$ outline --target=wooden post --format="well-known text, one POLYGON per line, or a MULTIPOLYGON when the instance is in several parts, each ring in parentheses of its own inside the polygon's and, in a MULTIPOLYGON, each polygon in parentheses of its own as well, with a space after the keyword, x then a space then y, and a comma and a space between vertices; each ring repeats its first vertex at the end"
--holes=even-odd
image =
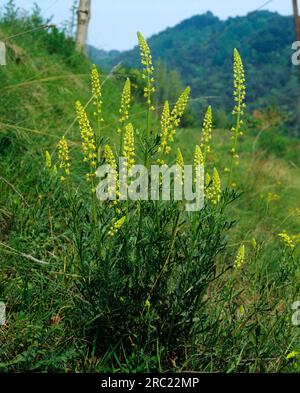
POLYGON ((296 37, 297 40, 300 41, 300 28, 299 17, 298 6, 298 2, 297 0, 293 0, 293 5, 294 17, 294 21, 296 37))
POLYGON ((85 53, 86 55, 86 46, 88 31, 88 27, 91 15, 91 0, 80 0, 80 2, 79 7, 77 13, 78 19, 77 23, 76 44, 76 50, 79 52, 85 53))

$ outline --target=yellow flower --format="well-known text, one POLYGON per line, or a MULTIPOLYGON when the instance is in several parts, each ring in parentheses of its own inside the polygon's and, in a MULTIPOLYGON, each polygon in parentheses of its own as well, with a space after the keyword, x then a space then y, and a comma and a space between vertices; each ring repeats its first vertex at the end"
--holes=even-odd
POLYGON ((84 157, 83 161, 89 164, 90 172, 86 175, 86 179, 89 181, 93 179, 95 175, 95 169, 97 165, 96 145, 94 133, 91 126, 86 113, 81 103, 78 100, 76 103, 77 121, 78 119, 80 129, 82 142, 82 146, 84 157))
POLYGON ((151 305, 149 298, 148 297, 144 304, 144 308, 149 309, 150 309, 151 305))
POLYGON ((51 169, 52 165, 52 161, 50 153, 47 150, 45 153, 45 164, 46 168, 51 169))
POLYGON ((245 246, 243 245, 242 244, 238 250, 233 266, 236 269, 240 269, 244 262, 245 256, 245 246))
POLYGON ((124 142, 123 153, 123 157, 127 159, 128 171, 129 171, 132 166, 135 162, 135 158, 134 160, 135 154, 134 135, 134 131, 133 126, 130 122, 125 128, 124 142))
POLYGON ((207 154, 211 152, 210 140, 212 139, 212 110, 211 106, 209 106, 205 114, 203 124, 202 132, 203 132, 200 146, 203 147, 205 158, 207 154))
POLYGON ((257 247, 257 242, 255 238, 253 238, 251 242, 253 248, 256 249, 257 247))
POLYGON ((201 149, 199 145, 196 145, 195 149, 194 160, 194 165, 196 166, 200 165, 204 165, 204 159, 201 149))
POLYGON ((294 242, 291 236, 290 236, 285 232, 287 231, 283 231, 283 232, 278 234, 278 238, 279 236, 280 238, 286 247, 293 249, 295 246, 294 242))
MULTIPOLYGON (((109 145, 105 145, 104 148, 104 155, 105 163, 110 166, 109 174, 108 175, 111 179, 115 179, 115 184, 111 185, 110 182, 108 188, 108 193, 110 197, 112 200, 114 196, 118 194, 119 187, 118 186, 118 181, 117 166, 115 158, 111 148, 109 145)), ((114 204, 117 204, 117 201, 114 201, 114 204)))
POLYGON ((170 122, 170 127, 169 136, 168 138, 170 142, 174 142, 174 137, 176 133, 176 130, 180 124, 183 115, 188 102, 189 97, 190 93, 190 87, 187 87, 184 91, 180 96, 173 109, 171 113, 170 122))
POLYGON ((60 164, 59 165, 60 169, 63 169, 64 175, 61 176, 61 181, 63 181, 67 178, 64 176, 69 176, 70 174, 70 167, 69 150, 67 142, 65 139, 65 137, 63 137, 59 142, 58 147, 58 151, 60 164))
POLYGON ((273 194, 272 192, 269 192, 267 195, 266 200, 269 205, 270 203, 278 201, 280 198, 281 197, 277 194, 273 194))
POLYGON ((199 167, 200 166, 204 166, 204 158, 201 149, 199 145, 196 145, 195 150, 194 159, 194 163, 196 176, 194 180, 195 184, 197 181, 198 177, 200 177, 201 173, 199 167))
POLYGON ((111 148, 109 145, 105 145, 104 148, 104 156, 106 164, 110 165, 115 171, 117 168, 117 166, 115 158, 111 148))
MULTIPOLYGON (((121 100, 120 110, 119 111, 121 116, 119 121, 122 125, 128 120, 129 116, 129 112, 131 96, 131 85, 130 80, 131 79, 127 78, 123 90, 121 100)), ((119 127, 118 132, 121 132, 121 130, 119 127)))
POLYGON ((117 234, 125 222, 126 220, 126 216, 123 216, 123 217, 116 221, 111 227, 108 232, 108 236, 113 237, 117 234))
MULTIPOLYGON (((168 101, 165 102, 163 110, 161 119, 161 123, 160 144, 158 148, 158 153, 161 155, 167 155, 171 152, 171 148, 170 143, 174 142, 174 138, 177 129, 180 124, 183 115, 187 104, 190 92, 190 88, 188 86, 180 96, 173 109, 171 113, 168 101)), ((164 164, 164 159, 160 158, 156 161, 160 164, 164 164)))
POLYGON ((233 131, 234 146, 232 150, 232 158, 238 161, 239 157, 236 153, 237 141, 238 135, 242 132, 241 128, 243 124, 243 120, 241 118, 244 113, 244 108, 246 107, 245 102, 246 95, 245 76, 243 63, 240 55, 237 49, 234 49, 234 64, 233 68, 234 74, 234 99, 235 105, 232 114, 236 116, 236 126, 231 128, 232 133, 233 131))
POLYGON ((213 204, 217 204, 220 200, 221 196, 221 182, 219 174, 216 168, 214 168, 212 179, 211 179, 207 173, 206 178, 206 188, 207 186, 206 194, 206 198, 212 202, 213 204), (210 180, 211 182, 210 186, 209 184, 210 180))
POLYGON ((240 55, 237 49, 234 49, 234 68, 233 66, 234 72, 234 100, 236 104, 234 108, 233 113, 234 115, 238 114, 238 113, 242 115, 244 114, 243 109, 245 105, 244 101, 246 97, 245 76, 243 63, 240 55))
POLYGON ((96 65, 92 65, 91 78, 91 82, 93 98, 93 105, 95 106, 96 110, 94 113, 95 116, 97 116, 101 117, 102 107, 102 92, 99 73, 97 68, 96 65))
POLYGON ((300 354, 300 352, 296 351, 291 351, 286 357, 287 360, 294 359, 295 359, 299 358, 300 354))
POLYGON ((233 142, 233 146, 230 153, 231 154, 231 158, 229 174, 228 182, 229 186, 231 183, 233 172, 233 163, 237 166, 239 165, 239 156, 237 153, 237 149, 238 137, 244 133, 241 129, 243 122, 242 117, 244 114, 244 108, 246 107, 245 100, 246 96, 245 77, 244 68, 242 60, 240 55, 237 49, 234 49, 234 64, 233 68, 234 76, 234 108, 232 113, 236 118, 235 126, 231 128, 233 142))
MULTIPOLYGON (((151 104, 151 95, 155 92, 153 75, 154 69, 152 62, 152 58, 151 54, 150 49, 147 42, 140 32, 138 32, 137 35, 140 49, 141 59, 141 63, 143 66, 143 78, 147 80, 147 84, 145 88, 144 89, 144 96, 147 100, 148 105, 150 106, 151 104)), ((155 109, 153 108, 151 107, 151 109, 155 109)))
POLYGON ((177 177, 180 181, 182 185, 183 182, 184 176, 184 161, 182 153, 179 147, 177 150, 176 164, 181 170, 181 174, 177 173, 177 177))
MULTIPOLYGON (((166 101, 164 105, 164 106, 161 119, 161 127, 160 140, 160 144, 158 148, 158 153, 164 154, 167 155, 171 152, 171 148, 168 144, 168 140, 170 128, 170 110, 168 101, 166 101)), ((160 164, 164 164, 164 162, 162 159, 158 159, 158 163, 160 164)))

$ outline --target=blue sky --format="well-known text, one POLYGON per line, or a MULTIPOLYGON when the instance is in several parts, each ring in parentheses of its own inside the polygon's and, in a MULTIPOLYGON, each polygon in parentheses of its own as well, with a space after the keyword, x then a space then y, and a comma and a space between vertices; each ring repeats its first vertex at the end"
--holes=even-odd
MULTIPOLYGON (((167 27, 173 26, 181 21, 194 15, 203 13, 209 10, 222 19, 225 19, 230 16, 244 15, 261 7, 268 0, 92 0, 92 17, 89 32, 89 43, 99 48, 107 50, 113 49, 124 50, 129 49, 136 45, 136 32, 140 31, 147 37, 148 37, 163 30, 167 27)), ((59 25, 64 21, 70 19, 70 10, 74 0, 36 0, 36 2, 40 7, 44 16, 54 15, 53 22, 59 25)), ((267 9, 273 11, 277 11, 284 15, 288 15, 292 14, 292 0, 273 0, 261 9, 267 9)), ((32 8, 34 0, 15 0, 15 4, 20 7, 27 9, 32 8)), ((1 7, 6 1, 0 0, 1 7)))

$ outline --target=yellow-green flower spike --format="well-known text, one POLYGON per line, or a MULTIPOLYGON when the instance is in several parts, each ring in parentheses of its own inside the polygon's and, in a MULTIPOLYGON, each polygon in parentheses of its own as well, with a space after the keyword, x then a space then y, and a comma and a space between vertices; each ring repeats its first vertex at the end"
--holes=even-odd
POLYGON ((76 105, 77 118, 81 134, 83 154, 84 156, 83 161, 89 165, 90 171, 86 176, 86 180, 90 181, 95 175, 94 171, 97 165, 96 145, 95 136, 89 121, 86 113, 81 103, 77 100, 76 105))
POLYGON ((45 153, 45 164, 46 168, 51 169, 52 165, 52 161, 50 153, 47 150, 45 153))
POLYGON ((96 65, 92 65, 91 78, 91 83, 93 98, 93 105, 95 106, 95 110, 94 115, 96 116, 100 116, 101 118, 102 106, 102 92, 100 80, 100 76, 97 68, 96 65))
POLYGON ((283 231, 283 232, 278 234, 278 236, 286 247, 293 249, 295 246, 294 242, 291 236, 290 236, 285 232, 287 231, 283 231))
POLYGON ((149 298, 147 298, 144 304, 144 308, 149 310, 151 306, 151 304, 149 298))
POLYGON ((69 150, 67 142, 64 136, 59 142, 58 147, 59 163, 59 167, 63 170, 63 174, 60 179, 62 180, 60 181, 66 181, 66 177, 70 175, 70 167, 69 150))
MULTIPOLYGON (((168 139, 170 127, 170 109, 168 101, 166 101, 164 105, 164 106, 161 118, 161 127, 160 140, 160 144, 158 148, 158 153, 161 155, 167 155, 171 152, 171 148, 168 144, 168 139)), ((159 164, 164 164, 164 160, 160 158, 160 159, 157 160, 159 164)))
POLYGON ((184 173, 184 161, 182 153, 179 147, 177 150, 176 163, 176 165, 180 167, 181 171, 181 175, 177 174, 179 180, 183 183, 184 173))
MULTIPOLYGON (((110 168, 109 175, 115 179, 116 179, 116 183, 115 187, 108 186, 108 193, 111 197, 115 195, 115 193, 117 197, 119 189, 118 182, 117 165, 115 157, 111 148, 109 145, 105 145, 104 148, 104 155, 105 163, 110 166, 110 168)), ((113 201, 113 204, 116 205, 118 201, 113 201)))
POLYGON ((208 178, 206 174, 206 188, 207 186, 206 194, 206 198, 212 202, 213 204, 217 204, 220 201, 221 197, 221 182, 219 174, 216 168, 214 168, 212 179, 208 178), (210 186, 208 180, 212 182, 211 183, 210 186))
POLYGON ((127 159, 127 163, 128 171, 134 165, 135 161, 135 151, 134 134, 134 130, 133 126, 130 122, 125 128, 124 142, 123 153, 123 157, 127 159))
POLYGON ((108 236, 113 237, 116 235, 124 224, 126 220, 126 216, 123 216, 123 217, 116 221, 111 227, 108 232, 108 236))
POLYGON ((176 164, 180 166, 182 170, 183 168, 184 170, 184 161, 182 153, 179 147, 177 150, 176 164))
POLYGON ((245 257, 245 246, 243 245, 242 244, 238 250, 235 260, 233 264, 234 269, 240 269, 244 263, 245 257))
POLYGON ((237 49, 234 49, 234 96, 235 106, 233 112, 234 116, 238 114, 242 115, 244 114, 243 109, 245 107, 245 103, 244 102, 246 97, 245 76, 243 63, 240 55, 237 49))
POLYGON ((104 148, 104 153, 105 163, 109 165, 114 169, 116 170, 117 168, 117 166, 115 158, 111 148, 109 145, 105 145, 104 148))
POLYGON ((204 158, 201 149, 199 145, 196 145, 195 150, 194 159, 194 163, 196 176, 194 180, 195 184, 197 182, 197 178, 200 177, 199 166, 204 166, 204 158))
MULTIPOLYGON (((120 115, 120 121, 122 127, 129 117, 129 112, 131 97, 131 83, 129 78, 127 78, 127 79, 124 86, 121 98, 120 111, 119 109, 120 115)), ((121 128, 119 128, 117 132, 121 132, 121 128)))
POLYGON ((252 238, 251 243, 254 250, 258 249, 257 248, 257 242, 255 238, 252 238))
POLYGON ((237 149, 238 137, 243 134, 243 133, 241 128, 243 124, 242 116, 244 115, 244 109, 246 106, 245 102, 246 95, 245 76, 243 63, 240 55, 237 49, 234 49, 234 63, 233 67, 234 79, 234 108, 232 114, 236 117, 235 126, 231 128, 233 142, 233 146, 230 152, 231 156, 229 175, 228 182, 230 186, 234 187, 234 181, 232 184, 231 182, 233 171, 233 164, 238 165, 239 163, 239 156, 237 153, 237 149))
POLYGON ((194 160, 194 164, 195 166, 204 165, 204 159, 201 149, 199 145, 196 145, 195 149, 194 160))
POLYGON ((180 96, 173 109, 171 113, 171 117, 170 121, 171 125, 171 129, 169 132, 169 141, 172 142, 174 141, 174 137, 176 133, 176 130, 180 124, 183 115, 188 102, 189 97, 190 93, 190 87, 187 87, 184 91, 180 96))
POLYGON ((242 116, 244 115, 244 109, 246 106, 245 102, 246 95, 245 76, 243 63, 240 55, 237 49, 234 49, 234 65, 233 69, 234 75, 234 101, 235 105, 232 113, 236 118, 236 124, 231 130, 233 134, 232 139, 233 137, 234 143, 233 147, 231 150, 232 160, 238 163, 239 157, 237 153, 237 143, 238 137, 242 132, 241 128, 243 124, 242 116))
POLYGON ((155 89, 153 85, 154 84, 154 80, 153 76, 154 68, 152 62, 152 58, 149 46, 147 42, 143 36, 140 32, 137 33, 140 50, 141 58, 141 63, 143 66, 143 78, 146 79, 147 83, 146 87, 144 89, 144 96, 147 100, 148 105, 150 106, 151 104, 151 97, 153 92, 154 94, 155 90, 155 89))
POLYGON ((211 106, 209 106, 205 114, 203 122, 202 134, 201 143, 201 148, 203 148, 205 158, 207 154, 211 153, 211 149, 210 142, 212 138, 212 110, 211 106))
MULTIPOLYGON (((188 101, 190 92, 190 88, 188 86, 180 96, 173 109, 171 113, 168 101, 165 102, 163 112, 162 111, 161 123, 160 144, 158 148, 158 152, 161 156, 170 154, 171 150, 170 143, 174 142, 174 138, 177 129, 180 124, 183 115, 188 101)), ((164 164, 164 161, 161 157, 157 160, 159 164, 164 164)))

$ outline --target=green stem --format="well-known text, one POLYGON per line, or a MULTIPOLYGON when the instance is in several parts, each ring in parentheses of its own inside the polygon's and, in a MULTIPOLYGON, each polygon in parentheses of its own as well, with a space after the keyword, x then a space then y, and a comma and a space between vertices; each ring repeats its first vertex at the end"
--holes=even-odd
POLYGON ((153 285, 147 298, 147 300, 151 301, 150 300, 151 296, 157 284, 160 279, 170 260, 174 246, 178 229, 178 225, 180 217, 180 213, 179 211, 175 220, 174 226, 172 234, 172 238, 171 238, 169 251, 166 259, 153 285))
POLYGON ((123 146, 124 132, 124 127, 122 126, 120 138, 120 144, 119 157, 122 157, 123 150, 123 146))
POLYGON ((99 113, 100 104, 99 102, 99 98, 97 97, 97 132, 96 137, 97 155, 97 159, 99 163, 100 161, 100 145, 101 127, 101 113, 99 113))
POLYGON ((151 87, 150 76, 148 73, 147 84, 147 92, 148 94, 147 99, 149 102, 147 103, 148 107, 147 109, 146 128, 146 133, 145 160, 145 166, 148 167, 148 163, 149 157, 148 158, 149 153, 150 137, 150 122, 151 102, 151 94, 150 89, 151 87))
POLYGON ((231 157, 229 174, 228 181, 228 187, 230 186, 232 177, 233 167, 234 155, 236 154, 238 135, 239 133, 240 123, 241 105, 241 93, 239 90, 238 100, 239 106, 239 110, 237 114, 236 127, 235 126, 234 144, 232 153, 231 157))

